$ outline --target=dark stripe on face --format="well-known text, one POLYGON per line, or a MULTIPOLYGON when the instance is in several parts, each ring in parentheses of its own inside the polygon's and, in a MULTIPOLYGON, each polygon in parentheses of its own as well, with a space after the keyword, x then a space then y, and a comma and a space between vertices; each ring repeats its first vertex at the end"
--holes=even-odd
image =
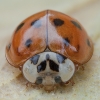
POLYGON ((27 47, 31 47, 30 46, 32 42, 32 41, 33 40, 29 39, 25 42, 25 46, 27 47))
POLYGON ((49 65, 51 70, 58 72, 59 72, 59 65, 57 65, 54 61, 50 60, 49 61, 49 65))
POLYGON ((66 57, 63 56, 59 54, 56 54, 57 59, 59 63, 64 63, 66 58, 66 57))
POLYGON ((33 63, 35 66, 37 64, 39 59, 40 55, 37 55, 33 56, 31 59, 30 57, 31 63, 33 63))
POLYGON ((37 66, 37 71, 38 73, 45 70, 46 68, 46 61, 44 61, 40 63, 41 64, 37 66))
POLYGON ((81 26, 76 22, 75 21, 71 21, 73 25, 74 25, 81 30, 82 30, 81 26))
POLYGON ((25 23, 22 23, 17 27, 16 32, 22 28, 24 24, 25 23))

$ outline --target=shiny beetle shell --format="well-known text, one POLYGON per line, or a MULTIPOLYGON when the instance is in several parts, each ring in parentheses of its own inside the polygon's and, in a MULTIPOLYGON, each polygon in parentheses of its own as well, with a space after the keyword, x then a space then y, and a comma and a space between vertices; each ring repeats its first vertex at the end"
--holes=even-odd
POLYGON ((83 64, 87 62, 91 57, 93 53, 93 45, 90 38, 89 37, 84 29, 78 21, 66 15, 56 11, 48 10, 44 10, 46 11, 43 11, 33 15, 26 19, 22 22, 20 24, 15 31, 13 35, 12 39, 6 48, 6 56, 9 63, 14 66, 17 67, 22 66, 25 61, 34 55, 38 54, 39 53, 44 52, 47 48, 51 51, 56 52, 67 57, 73 61, 74 62, 79 64, 83 64))

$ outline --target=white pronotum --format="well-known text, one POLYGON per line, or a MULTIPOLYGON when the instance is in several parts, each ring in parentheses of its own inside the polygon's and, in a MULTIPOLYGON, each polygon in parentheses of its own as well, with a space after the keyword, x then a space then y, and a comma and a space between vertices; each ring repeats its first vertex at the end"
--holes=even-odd
POLYGON ((38 77, 41 78, 40 81, 42 78, 42 83, 40 84, 46 85, 50 85, 54 84, 53 85, 57 83, 55 80, 55 77, 60 77, 62 82, 67 82, 73 75, 75 71, 75 67, 73 62, 69 59, 67 58, 63 59, 63 56, 59 55, 61 56, 57 56, 57 53, 51 52, 44 52, 36 55, 39 55, 36 57, 35 58, 34 62, 31 61, 31 58, 26 61, 23 66, 23 71, 22 69, 24 77, 30 82, 32 83, 36 83, 36 81, 38 77), (51 62, 51 66, 50 64, 51 62), (54 62, 54 66, 53 64, 54 62))

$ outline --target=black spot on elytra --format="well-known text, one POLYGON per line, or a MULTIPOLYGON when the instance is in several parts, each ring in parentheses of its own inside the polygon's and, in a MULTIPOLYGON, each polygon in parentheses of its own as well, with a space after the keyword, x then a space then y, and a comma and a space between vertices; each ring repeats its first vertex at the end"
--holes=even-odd
POLYGON ((8 44, 7 46, 8 50, 10 49, 11 45, 12 44, 8 44))
POLYGON ((46 60, 49 60, 50 58, 49 54, 46 54, 46 60))
POLYGON ((37 66, 37 71, 38 73, 45 70, 46 66, 46 61, 44 61, 40 63, 41 64, 37 66))
POLYGON ((66 57, 63 56, 59 54, 56 54, 57 59, 59 63, 64 63, 66 58, 66 57))
POLYGON ((33 40, 29 39, 25 42, 25 46, 27 47, 31 47, 30 46, 32 42, 32 41, 33 40))
POLYGON ((77 53, 79 51, 80 47, 81 46, 77 45, 77 53))
POLYGON ((64 24, 64 21, 60 19, 54 19, 53 22, 55 26, 60 26, 64 24))
POLYGON ((82 30, 81 26, 76 22, 75 21, 71 21, 72 23, 73 24, 78 28, 81 30, 82 30))
POLYGON ((32 62, 35 66, 37 64, 39 59, 40 55, 36 55, 30 58, 31 64, 32 62))
POLYGON ((35 24, 36 22, 37 21, 39 20, 35 20, 31 23, 31 26, 35 24))
POLYGON ((33 20, 35 21, 31 22, 31 26, 35 26, 33 27, 38 28, 41 26, 41 21, 39 20, 33 20))
POLYGON ((25 23, 22 23, 17 27, 16 32, 22 28, 24 24, 25 23))
POLYGON ((91 46, 89 39, 87 39, 87 44, 90 48, 91 46))
POLYGON ((66 39, 63 39, 64 44, 67 46, 69 46, 70 42, 70 40, 68 38, 64 38, 66 39))
POLYGON ((50 60, 49 61, 50 69, 54 71, 59 72, 59 67, 54 61, 50 60))

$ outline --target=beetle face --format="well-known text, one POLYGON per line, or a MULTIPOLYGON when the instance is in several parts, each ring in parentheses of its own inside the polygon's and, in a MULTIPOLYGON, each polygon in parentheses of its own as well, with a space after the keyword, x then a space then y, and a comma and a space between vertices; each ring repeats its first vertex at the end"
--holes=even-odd
POLYGON ((24 77, 30 82, 36 84, 43 84, 44 86, 49 85, 53 85, 63 82, 65 83, 66 82, 72 77, 75 71, 75 67, 73 62, 69 59, 63 56, 53 52, 45 52, 38 54, 32 57, 25 62, 23 66, 23 71, 22 69, 24 77))

